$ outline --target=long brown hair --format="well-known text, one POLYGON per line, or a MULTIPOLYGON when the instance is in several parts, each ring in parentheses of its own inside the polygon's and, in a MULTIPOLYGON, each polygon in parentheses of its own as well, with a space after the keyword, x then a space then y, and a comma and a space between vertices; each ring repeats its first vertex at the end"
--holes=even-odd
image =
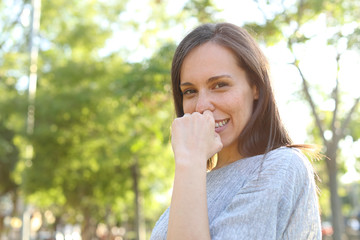
POLYGON ((246 30, 230 23, 219 23, 215 24, 205 24, 198 27, 188 34, 181 42, 177 48, 173 57, 171 73, 173 96, 177 117, 184 116, 183 105, 183 97, 180 88, 180 75, 182 64, 185 58, 191 50, 207 42, 212 42, 231 50, 237 59, 239 67, 245 70, 246 74, 251 86, 255 85, 259 93, 259 97, 254 103, 253 114, 242 131, 239 137, 239 153, 244 157, 248 157, 266 153, 281 146, 290 146, 292 142, 288 134, 281 121, 271 85, 269 75, 269 66, 266 58, 255 41, 246 30))

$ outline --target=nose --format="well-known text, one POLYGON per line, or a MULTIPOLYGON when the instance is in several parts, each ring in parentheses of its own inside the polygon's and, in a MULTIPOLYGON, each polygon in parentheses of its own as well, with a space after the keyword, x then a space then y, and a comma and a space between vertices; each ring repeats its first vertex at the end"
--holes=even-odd
POLYGON ((204 111, 209 110, 213 112, 215 109, 215 107, 212 101, 211 96, 210 97, 208 93, 199 93, 196 104, 195 111, 201 113, 201 115, 204 111))

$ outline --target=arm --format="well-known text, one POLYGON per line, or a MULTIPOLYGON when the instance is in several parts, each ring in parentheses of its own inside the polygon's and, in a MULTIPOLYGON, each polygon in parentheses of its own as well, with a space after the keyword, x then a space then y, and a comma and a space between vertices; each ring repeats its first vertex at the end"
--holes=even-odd
POLYGON ((167 239, 210 239, 207 204, 206 187, 206 163, 208 159, 222 148, 220 137, 215 133, 215 123, 211 112, 207 111, 203 114, 197 113, 187 114, 182 118, 176 119, 172 126, 172 144, 175 157, 175 175, 172 199, 171 201, 167 239))
POLYGON ((206 192, 206 168, 193 168, 190 166, 176 166, 174 185, 171 203, 167 239, 210 239, 206 192))

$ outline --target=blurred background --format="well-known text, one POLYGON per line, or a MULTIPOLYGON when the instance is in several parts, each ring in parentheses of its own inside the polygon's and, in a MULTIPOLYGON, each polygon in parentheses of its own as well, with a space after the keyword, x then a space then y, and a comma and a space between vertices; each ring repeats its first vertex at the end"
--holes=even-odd
POLYGON ((174 166, 169 138, 169 130, 174 115, 170 83, 170 65, 176 44, 199 23, 227 21, 246 28, 258 42, 268 58, 271 66, 274 88, 281 115, 295 143, 316 143, 324 156, 311 161, 318 175, 319 196, 324 239, 360 239, 360 103, 360 1, 354 0, 160 0, 44 0, 1 0, 0 8, 0 240, 27 239, 83 240, 94 239, 122 240, 127 239, 145 240, 149 238, 155 222, 170 203, 174 166))

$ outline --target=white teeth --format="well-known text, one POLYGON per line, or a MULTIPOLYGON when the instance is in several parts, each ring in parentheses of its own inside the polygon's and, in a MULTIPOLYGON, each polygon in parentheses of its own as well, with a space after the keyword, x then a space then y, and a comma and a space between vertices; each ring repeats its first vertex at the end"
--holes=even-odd
POLYGON ((223 121, 216 123, 215 122, 215 126, 216 128, 221 127, 225 125, 227 125, 225 124, 229 121, 227 120, 223 120, 223 121))

